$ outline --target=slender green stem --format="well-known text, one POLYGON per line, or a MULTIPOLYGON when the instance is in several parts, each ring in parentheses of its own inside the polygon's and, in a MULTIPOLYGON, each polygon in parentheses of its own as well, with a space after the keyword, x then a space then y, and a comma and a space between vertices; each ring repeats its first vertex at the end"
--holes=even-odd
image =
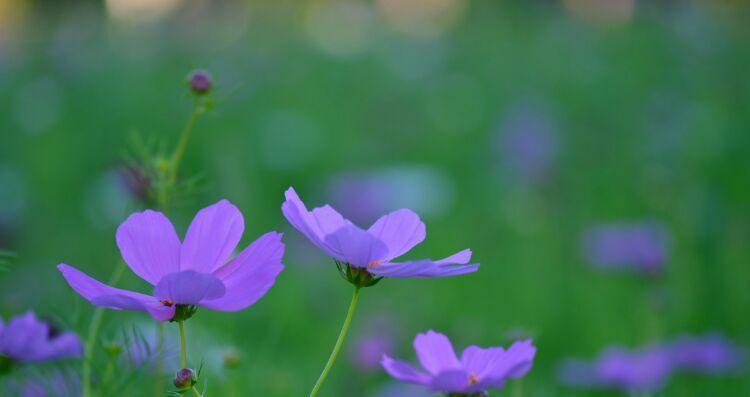
POLYGON ((186 341, 184 323, 183 321, 178 321, 179 330, 180 334, 181 350, 181 368, 186 368, 187 366, 187 358, 186 360, 187 354, 186 341))
POLYGON ((200 114, 203 114, 203 106, 200 101, 196 101, 188 120, 182 131, 176 148, 173 154, 171 168, 170 180, 173 181, 176 179, 180 163, 184 155, 185 150, 195 124, 200 114))
MULTIPOLYGON (((104 312, 104 308, 97 307, 89 325, 87 337, 84 347, 84 358, 82 362, 82 397, 91 397, 92 393, 91 377, 92 373, 92 369, 91 365, 93 358, 95 345, 96 343, 104 312)), ((119 280, 123 274, 125 267, 124 262, 118 262, 108 283, 110 285, 115 285, 119 280)))
POLYGON ((192 386, 192 390, 193 392, 196 396, 197 397, 203 397, 201 393, 197 390, 195 386, 192 386))
POLYGON ((155 360, 156 360, 154 370, 154 377, 156 381, 154 383, 154 397, 160 397, 164 395, 163 390, 161 379, 164 368, 163 367, 164 333, 164 322, 158 322, 157 327, 157 348, 155 360))
POLYGON ((312 397, 316 396, 320 388, 326 379, 337 357, 345 339, 355 311, 358 301, 360 288, 355 286, 355 289, 348 309, 347 314, 341 329, 337 340, 326 364, 318 379, 308 397, 312 397))

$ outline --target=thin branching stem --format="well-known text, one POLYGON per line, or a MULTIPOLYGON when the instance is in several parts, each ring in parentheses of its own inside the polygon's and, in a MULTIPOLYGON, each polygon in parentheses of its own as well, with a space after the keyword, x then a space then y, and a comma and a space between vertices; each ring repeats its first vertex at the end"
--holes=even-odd
POLYGON ((184 323, 183 321, 178 321, 179 331, 180 335, 181 353, 181 368, 187 368, 187 352, 185 332, 184 323))

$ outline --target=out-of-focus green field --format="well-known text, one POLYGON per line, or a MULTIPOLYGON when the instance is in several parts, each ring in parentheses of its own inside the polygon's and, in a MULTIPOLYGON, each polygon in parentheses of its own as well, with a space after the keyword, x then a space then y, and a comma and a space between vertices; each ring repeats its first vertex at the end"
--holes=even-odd
MULTIPOLYGON (((163 18, 147 22, 119 19, 102 5, 41 3, 0 24, 0 247, 18 254, 0 275, 0 312, 4 319, 31 308, 85 335, 93 308, 66 285, 54 266, 63 261, 105 281, 119 259, 113 231, 129 213, 140 208, 118 183, 116 172, 133 152, 136 135, 172 148, 191 109, 184 78, 195 66, 209 70, 215 78, 215 108, 199 122, 187 150, 182 176, 199 176, 196 188, 178 202, 170 214, 181 236, 196 210, 225 197, 239 206, 247 222, 242 247, 269 229, 285 232, 286 268, 271 291, 253 307, 235 314, 202 310, 187 323, 192 360, 204 359, 209 396, 302 396, 310 389, 336 338, 351 290, 339 277, 334 266, 287 224, 280 211, 284 189, 293 185, 310 207, 343 200, 330 188, 339 174, 361 175, 385 169, 390 177, 407 176, 384 209, 401 204, 405 187, 415 186, 410 199, 427 224, 427 238, 407 258, 441 257, 470 246, 482 268, 470 276, 429 280, 386 280, 364 291, 350 339, 321 396, 375 396, 391 381, 381 370, 363 371, 352 364, 350 351, 359 336, 377 331, 367 317, 389 317, 396 330, 395 356, 413 359, 413 335, 431 328, 447 333, 458 346, 503 344, 520 335, 531 335, 539 349, 533 371, 523 381, 523 396, 608 396, 560 386, 555 367, 569 356, 590 358, 612 343, 635 347, 681 334, 719 331, 743 345, 750 346, 750 45, 745 8, 737 6, 668 2, 659 6, 637 3, 634 14, 594 18, 576 15, 577 1, 528 3, 489 1, 402 2, 315 2, 183 4, 163 18), (655 220, 665 225, 671 236, 671 252, 663 276, 650 278, 595 270, 580 253, 580 236, 590 225, 623 220, 655 220), (548 174, 531 181, 509 168, 501 142, 519 108, 544 119, 556 142, 548 174), (222 356, 230 348, 240 354, 239 366, 225 369, 222 356)), ((750 396, 750 378, 741 376, 673 377, 662 396, 750 396)), ((101 337, 112 340, 134 325, 153 333, 147 314, 107 311, 101 337)), ((130 383, 123 396, 152 396, 153 381, 148 373, 130 383)), ((147 291, 146 284, 128 272, 119 286, 147 291)), ((494 395, 521 395, 516 381, 494 395)), ((95 367, 100 372, 106 360, 100 350, 95 367)), ((167 323, 165 331, 176 336, 176 325, 167 323)), ((165 392, 172 375, 164 375, 165 392)))

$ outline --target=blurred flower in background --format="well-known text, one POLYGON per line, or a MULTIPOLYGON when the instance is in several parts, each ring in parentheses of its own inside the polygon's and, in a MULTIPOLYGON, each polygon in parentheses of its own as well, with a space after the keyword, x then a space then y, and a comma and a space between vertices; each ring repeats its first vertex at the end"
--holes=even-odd
POLYGON ((671 368, 668 351, 659 347, 650 347, 632 351, 617 347, 606 349, 593 363, 575 359, 566 360, 560 367, 559 376, 562 382, 570 387, 589 388, 615 389, 627 392, 654 392, 662 388, 671 374, 671 368))
POLYGON ((676 368, 688 372, 702 374, 717 374, 738 372, 745 364, 746 351, 722 335, 717 333, 700 336, 681 336, 674 340, 669 346, 673 363, 676 368))
POLYGON ((650 221, 602 224, 591 228, 583 234, 581 241, 583 254, 590 264, 603 269, 614 269, 629 270, 648 275, 656 275, 661 274, 668 259, 670 238, 669 234, 665 226, 657 222, 650 221))
POLYGON ((379 371, 380 367, 380 362, 384 354, 392 355, 397 337, 397 329, 395 320, 388 315, 383 314, 367 315, 367 322, 363 328, 365 331, 356 337, 352 343, 353 348, 350 351, 350 359, 357 369, 366 372, 372 372, 379 371))
POLYGON ((0 365, 4 359, 8 359, 12 362, 26 363, 47 361, 81 357, 83 350, 83 344, 77 335, 72 332, 62 332, 50 324, 37 318, 33 311, 29 311, 24 314, 11 318, 5 325, 0 317, 0 365))
POLYGON ((502 120, 495 133, 493 147, 497 166, 511 179, 519 183, 533 185, 544 182, 554 173, 560 151, 557 128, 550 115, 544 111, 542 107, 526 101, 510 107, 503 116, 502 120))
POLYGON ((402 165, 368 171, 364 170, 346 172, 333 175, 329 180, 326 190, 328 199, 342 214, 356 223, 364 225, 370 224, 383 214, 402 208, 408 208, 426 217, 441 216, 453 205, 455 190, 453 182, 439 169, 425 165, 402 165))
POLYGON ((702 336, 681 336, 664 343, 651 345, 640 349, 630 350, 618 347, 608 348, 596 359, 592 362, 575 359, 565 360, 558 369, 558 376, 562 383, 572 387, 599 389, 616 389, 628 392, 655 392, 666 386, 671 375, 682 372, 687 373, 710 375, 735 374, 742 370, 745 362, 745 350, 719 334, 709 334, 702 336))

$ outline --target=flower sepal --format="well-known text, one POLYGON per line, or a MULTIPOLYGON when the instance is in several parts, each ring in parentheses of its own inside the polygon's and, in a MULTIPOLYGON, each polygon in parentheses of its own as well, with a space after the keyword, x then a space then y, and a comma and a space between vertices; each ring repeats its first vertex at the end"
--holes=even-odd
POLYGON ((175 313, 173 317, 169 322, 179 322, 184 321, 192 317, 196 313, 198 309, 198 305, 194 305, 176 304, 175 307, 175 313))
POLYGON ((370 287, 375 285, 381 281, 383 277, 378 277, 368 272, 365 268, 355 267, 345 262, 335 261, 338 270, 342 278, 355 286, 355 287, 360 288, 370 287))

